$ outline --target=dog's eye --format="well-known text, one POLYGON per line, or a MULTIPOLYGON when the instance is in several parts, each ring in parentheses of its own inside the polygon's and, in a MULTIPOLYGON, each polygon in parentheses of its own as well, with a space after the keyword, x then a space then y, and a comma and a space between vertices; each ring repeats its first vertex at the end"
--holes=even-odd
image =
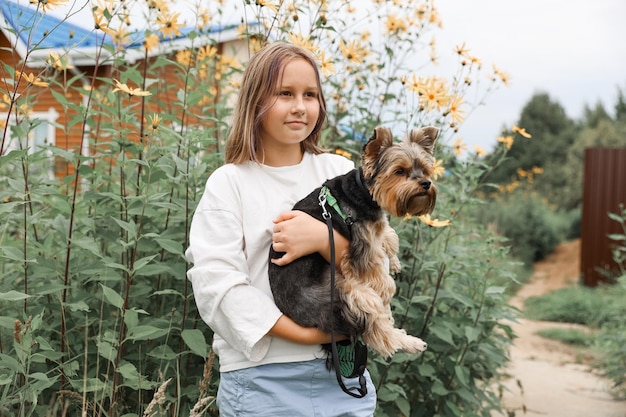
POLYGON ((406 175, 406 171, 402 168, 398 168, 397 170, 396 168, 395 175, 401 176, 405 176, 406 175))

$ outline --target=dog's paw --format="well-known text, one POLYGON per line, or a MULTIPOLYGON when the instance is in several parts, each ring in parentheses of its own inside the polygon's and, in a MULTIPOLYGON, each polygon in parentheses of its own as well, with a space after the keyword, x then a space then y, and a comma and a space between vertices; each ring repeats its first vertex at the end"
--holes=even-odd
POLYGON ((389 260, 389 271, 392 275, 401 271, 401 263, 397 256, 391 256, 389 260))
POLYGON ((404 342, 402 349, 407 353, 421 353, 427 349, 427 343, 421 339, 413 336, 407 336, 404 342))

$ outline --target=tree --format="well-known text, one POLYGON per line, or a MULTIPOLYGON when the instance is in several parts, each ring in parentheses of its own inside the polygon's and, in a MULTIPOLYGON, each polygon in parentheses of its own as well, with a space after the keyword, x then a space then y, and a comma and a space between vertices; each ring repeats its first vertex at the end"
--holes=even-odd
POLYGON ((561 168, 565 162, 567 153, 576 136, 576 123, 566 115, 564 108, 557 102, 552 100, 547 93, 536 93, 522 110, 517 126, 524 128, 532 137, 526 138, 513 132, 508 133, 515 136, 509 153, 509 157, 493 174, 489 180, 498 184, 506 184, 517 179, 517 170, 531 171, 535 168, 540 168, 544 172, 535 184, 535 189, 545 197, 553 201, 554 192, 567 184, 567 178, 561 168))

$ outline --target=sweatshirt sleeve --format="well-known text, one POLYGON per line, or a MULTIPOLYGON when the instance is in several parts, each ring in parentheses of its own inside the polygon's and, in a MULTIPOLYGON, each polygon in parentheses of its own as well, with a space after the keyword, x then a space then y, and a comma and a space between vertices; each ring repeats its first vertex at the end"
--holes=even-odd
POLYGON ((195 299, 200 315, 213 331, 226 341, 230 346, 244 354, 249 361, 260 361, 268 351, 271 338, 267 333, 282 314, 270 297, 250 284, 249 272, 244 249, 245 242, 243 233, 241 211, 236 184, 231 184, 229 178, 217 170, 209 179, 203 195, 193 217, 190 229, 190 240, 186 255, 189 261, 193 263, 187 274, 192 284, 195 299))

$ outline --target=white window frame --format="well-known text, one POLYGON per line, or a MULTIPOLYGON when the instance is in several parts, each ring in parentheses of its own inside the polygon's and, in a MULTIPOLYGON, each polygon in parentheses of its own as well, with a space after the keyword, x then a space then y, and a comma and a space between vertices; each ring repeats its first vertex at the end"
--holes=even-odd
MULTIPOLYGON (((40 120, 40 125, 29 132, 25 146, 28 148, 28 153, 31 154, 35 152, 38 146, 54 146, 56 143, 56 121, 60 115, 52 106, 46 112, 34 111, 29 114, 29 120, 40 120), (42 139, 38 134, 40 134, 42 126, 46 127, 45 135, 42 139)), ((23 149, 11 135, 11 125, 15 124, 13 115, 9 118, 9 122, 6 128, 6 137, 4 143, 3 154, 5 155, 14 150, 23 149)), ((50 152, 51 161, 47 173, 50 179, 53 179, 55 175, 54 170, 54 160, 50 152)), ((0 120, 7 121, 7 113, 0 112, 0 120)))

